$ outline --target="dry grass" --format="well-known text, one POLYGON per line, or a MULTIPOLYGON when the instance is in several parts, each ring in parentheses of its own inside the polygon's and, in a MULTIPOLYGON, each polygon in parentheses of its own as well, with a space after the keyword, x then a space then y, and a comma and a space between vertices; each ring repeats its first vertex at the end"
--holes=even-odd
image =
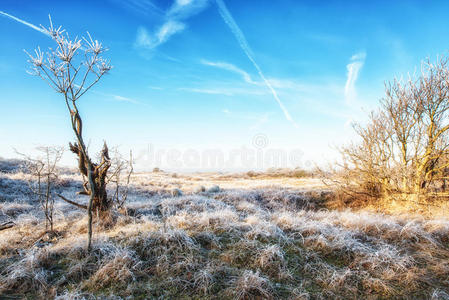
POLYGON ((241 275, 235 278, 231 282, 232 286, 229 290, 230 295, 231 295, 236 299, 273 299, 273 295, 271 283, 269 279, 265 277, 260 275, 259 272, 254 272, 250 270, 244 270, 241 275))
MULTIPOLYGON (((92 299, 149 299, 347 299, 449 299, 449 216, 425 217, 414 214, 389 215, 372 211, 324 210, 328 193, 315 179, 213 174, 172 175, 162 172, 134 175, 127 205, 128 215, 116 213, 115 226, 106 228, 95 223, 94 248, 90 254, 85 251, 85 220, 84 213, 64 203, 57 203, 56 235, 44 234, 43 217, 36 203, 26 191, 27 176, 8 165, 9 173, 0 173, 0 183, 3 188, 0 205, 0 220, 14 221, 16 226, 0 233, 0 295, 19 298, 92 299), (183 196, 172 196, 171 191, 176 188, 182 189, 183 196), (219 185, 220 190, 207 192, 214 185, 219 185)), ((81 181, 75 174, 66 173, 58 190, 70 198, 83 203, 86 199, 75 195, 81 181)))

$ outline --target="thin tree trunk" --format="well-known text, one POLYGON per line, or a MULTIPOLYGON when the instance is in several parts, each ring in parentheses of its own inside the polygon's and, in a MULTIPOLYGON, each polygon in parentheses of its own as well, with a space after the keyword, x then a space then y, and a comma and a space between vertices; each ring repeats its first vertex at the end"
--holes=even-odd
POLYGON ((48 223, 50 223, 51 228, 53 227, 49 215, 49 210, 48 205, 50 194, 50 173, 47 173, 47 181, 45 206, 46 225, 46 232, 48 229, 48 223))
POLYGON ((87 248, 89 252, 91 251, 92 237, 92 208, 94 200, 96 193, 95 188, 95 184, 93 178, 93 174, 92 165, 89 161, 88 166, 88 178, 91 192, 88 204, 88 244, 87 248))
POLYGON ((88 214, 88 243, 87 247, 89 252, 91 250, 92 242, 92 220, 93 222, 92 210, 95 209, 102 212, 101 217, 105 216, 104 212, 107 212, 110 208, 111 204, 107 197, 106 187, 106 183, 105 181, 108 170, 111 164, 109 158, 108 149, 105 142, 101 155, 101 161, 98 165, 93 163, 87 153, 87 149, 84 143, 82 132, 82 122, 76 107, 75 103, 73 103, 74 109, 71 113, 72 126, 78 142, 73 145, 69 143, 70 150, 74 153, 78 155, 80 173, 88 177, 89 189, 84 192, 90 196, 87 208, 88 214))

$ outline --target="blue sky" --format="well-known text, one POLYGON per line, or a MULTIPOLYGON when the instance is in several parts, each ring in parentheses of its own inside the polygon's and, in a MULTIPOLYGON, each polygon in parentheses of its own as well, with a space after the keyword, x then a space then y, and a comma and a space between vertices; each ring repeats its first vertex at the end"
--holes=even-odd
MULTIPOLYGON (((40 79, 27 74, 27 58, 23 50, 52 47, 51 38, 9 16, 13 16, 30 24, 47 26, 50 13, 55 24, 61 25, 72 35, 82 35, 88 31, 110 49, 106 54, 115 68, 80 102, 86 137, 94 153, 104 140, 126 152, 130 149, 140 154, 151 145, 152 149, 191 151, 221 150, 227 155, 234 150, 244 148, 253 149, 255 137, 265 138, 264 150, 301 151, 302 155, 297 165, 308 166, 312 161, 320 163, 335 157, 334 145, 339 145, 353 138, 350 122, 364 120, 368 111, 376 107, 378 99, 382 97, 385 81, 417 70, 422 59, 446 55, 449 44, 449 1, 304 1, 282 0, 277 1, 191 0, 161 1, 151 0, 53 1, 1 0, 0 5, 0 32, 2 39, 0 50, 0 157, 15 157, 13 147, 25 153, 40 145, 65 145, 73 138, 66 108, 61 98, 40 79)), ((152 167, 160 163, 146 162, 145 167, 152 167)), ((191 164, 192 169, 201 169, 200 165, 191 164)), ((69 153, 65 162, 71 162, 72 158, 69 153)), ((236 168, 249 167, 236 164, 236 168)))

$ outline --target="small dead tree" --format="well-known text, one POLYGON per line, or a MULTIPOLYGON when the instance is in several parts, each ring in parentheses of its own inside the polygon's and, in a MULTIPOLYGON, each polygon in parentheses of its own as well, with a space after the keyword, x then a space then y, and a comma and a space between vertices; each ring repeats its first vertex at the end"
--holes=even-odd
POLYGON ((54 186, 58 177, 57 164, 60 160, 64 151, 63 147, 50 147, 38 147, 37 150, 44 154, 37 157, 31 157, 20 153, 16 151, 19 154, 24 158, 24 162, 23 167, 28 173, 32 175, 34 180, 30 180, 29 185, 30 189, 37 197, 45 216, 45 224, 46 232, 48 232, 50 226, 50 232, 54 232, 54 207, 55 199, 54 186))
POLYGON ((129 187, 131 176, 133 172, 133 162, 132 151, 130 151, 130 155, 129 160, 125 160, 117 149, 113 149, 113 156, 111 160, 111 170, 110 174, 107 179, 107 183, 112 183, 115 185, 114 189, 114 193, 112 198, 112 202, 115 203, 116 207, 119 209, 123 208, 128 196, 129 187), (125 179, 122 183, 123 176, 126 175, 125 179), (124 188, 122 191, 123 186, 124 184, 124 188))
POLYGON ((90 195, 87 209, 88 215, 88 250, 91 250, 92 226, 92 210, 97 211, 100 218, 105 218, 111 206, 111 202, 107 196, 105 179, 109 168, 111 164, 107 146, 105 142, 101 154, 101 159, 99 163, 94 163, 88 153, 87 147, 84 140, 82 119, 78 107, 78 100, 90 90, 112 68, 109 62, 102 58, 102 54, 107 50, 99 41, 93 39, 88 32, 87 37, 71 39, 66 31, 59 27, 54 27, 50 17, 50 25, 48 29, 41 27, 56 43, 56 48, 48 51, 44 54, 39 47, 34 51, 34 55, 27 53, 32 67, 32 74, 40 77, 51 87, 63 96, 69 113, 72 127, 77 141, 69 144, 69 148, 78 158, 78 168, 84 179, 84 190, 80 193, 90 195))

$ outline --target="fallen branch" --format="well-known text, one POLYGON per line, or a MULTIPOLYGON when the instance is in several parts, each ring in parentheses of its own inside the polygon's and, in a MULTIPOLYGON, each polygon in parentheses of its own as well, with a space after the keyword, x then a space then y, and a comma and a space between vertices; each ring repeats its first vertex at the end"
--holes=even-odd
POLYGON ((13 227, 15 224, 14 222, 10 221, 5 223, 4 223, 0 225, 0 231, 13 227))
POLYGON ((56 195, 61 198, 63 200, 79 208, 87 210, 87 206, 86 205, 82 205, 70 200, 59 194, 56 195))

